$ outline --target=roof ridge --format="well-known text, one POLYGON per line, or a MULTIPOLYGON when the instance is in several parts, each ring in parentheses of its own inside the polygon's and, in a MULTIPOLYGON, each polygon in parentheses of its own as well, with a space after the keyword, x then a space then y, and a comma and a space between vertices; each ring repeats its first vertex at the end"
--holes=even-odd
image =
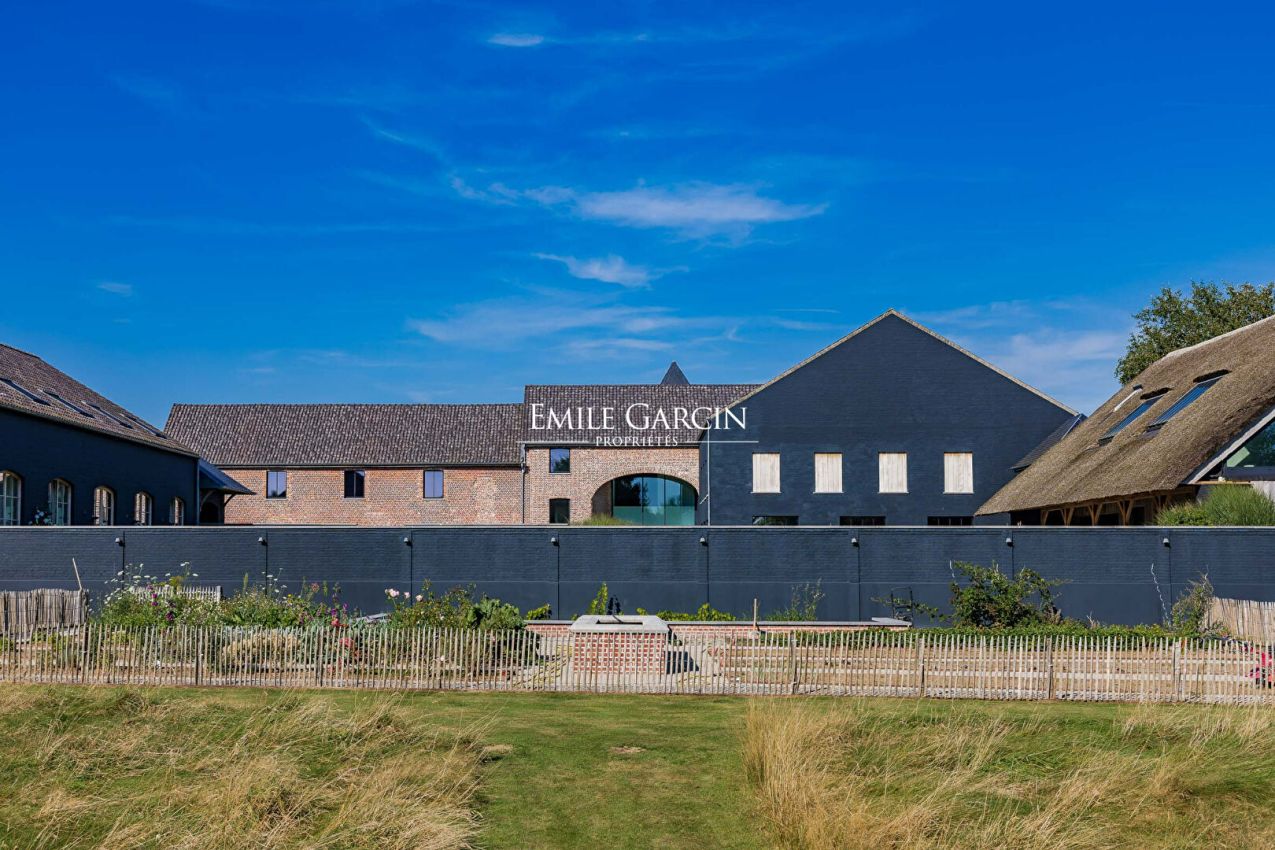
POLYGON ((1194 344, 1173 350, 1159 358, 1158 362, 1204 347, 1227 338, 1252 329, 1264 323, 1275 319, 1275 314, 1255 321, 1194 344))

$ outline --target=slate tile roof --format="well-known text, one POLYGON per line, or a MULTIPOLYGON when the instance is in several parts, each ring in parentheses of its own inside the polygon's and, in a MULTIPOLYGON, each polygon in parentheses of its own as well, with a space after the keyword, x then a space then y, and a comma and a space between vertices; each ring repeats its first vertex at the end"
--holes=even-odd
POLYGON ((517 465, 520 461, 519 441, 522 433, 522 404, 177 404, 172 407, 167 426, 170 433, 191 445, 214 464, 224 467, 301 466, 460 466, 517 465))
POLYGON ((187 455, 195 453, 180 440, 175 439, 34 355, 0 343, 0 409, 7 409, 187 455))

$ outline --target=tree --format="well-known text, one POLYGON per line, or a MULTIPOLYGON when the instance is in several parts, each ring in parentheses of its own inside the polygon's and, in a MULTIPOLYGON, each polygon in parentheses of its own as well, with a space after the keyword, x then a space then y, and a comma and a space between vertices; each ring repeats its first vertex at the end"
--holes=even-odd
POLYGON ((1224 290, 1214 283, 1192 282, 1190 296, 1185 298, 1181 291, 1166 287, 1153 297, 1149 305, 1134 316, 1139 328, 1131 335, 1127 351, 1116 366, 1116 376, 1123 385, 1160 358, 1174 350, 1193 345, 1275 314, 1275 282, 1258 286, 1248 283, 1238 285, 1224 284, 1224 290))

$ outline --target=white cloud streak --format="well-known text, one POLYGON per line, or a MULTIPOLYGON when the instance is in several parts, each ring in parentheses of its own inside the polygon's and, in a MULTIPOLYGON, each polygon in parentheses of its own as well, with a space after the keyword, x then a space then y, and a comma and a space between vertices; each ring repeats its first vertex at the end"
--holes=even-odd
POLYGON ((537 258, 563 264, 571 276, 581 279, 601 281, 631 288, 646 288, 652 280, 674 271, 686 271, 685 266, 666 269, 652 269, 646 266, 631 264, 621 257, 613 254, 604 257, 582 258, 545 253, 536 253, 537 258))
POLYGON ((134 293, 134 288, 132 284, 118 282, 106 281, 98 284, 96 288, 106 292, 124 297, 131 297, 134 293))

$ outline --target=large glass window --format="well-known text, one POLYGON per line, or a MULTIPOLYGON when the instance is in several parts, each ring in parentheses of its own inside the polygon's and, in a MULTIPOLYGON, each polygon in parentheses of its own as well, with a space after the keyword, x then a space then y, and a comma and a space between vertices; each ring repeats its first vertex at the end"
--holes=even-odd
POLYGON ((570 500, 563 498, 549 499, 549 522, 552 524, 567 524, 570 520, 570 500))
POLYGON ((652 475, 634 475, 616 479, 611 482, 613 516, 633 524, 644 525, 693 525, 695 520, 696 491, 691 485, 675 479, 652 475))
POLYGON ((363 498, 365 494, 365 471, 361 470, 346 470, 344 473, 344 498, 363 498))
POLYGON ((269 470, 267 472, 266 499, 282 499, 287 497, 287 474, 286 470, 269 470))
POLYGON ((443 498, 444 492, 444 470, 435 469, 433 470, 425 470, 423 473, 423 496, 427 499, 439 499, 443 498))
POLYGON ((549 452, 549 469, 550 473, 570 473, 571 469, 571 452, 570 448, 551 448, 549 452))
POLYGON ((50 521, 55 525, 70 525, 72 520, 72 487, 66 480, 56 479, 49 483, 48 502, 50 521))
POLYGON ((1225 468, 1228 475, 1245 469, 1260 470, 1275 468, 1275 421, 1268 424, 1250 438, 1225 461, 1225 468))
POLYGON ((17 474, 9 471, 0 472, 0 525, 19 525, 21 520, 21 508, 22 480, 17 474))

